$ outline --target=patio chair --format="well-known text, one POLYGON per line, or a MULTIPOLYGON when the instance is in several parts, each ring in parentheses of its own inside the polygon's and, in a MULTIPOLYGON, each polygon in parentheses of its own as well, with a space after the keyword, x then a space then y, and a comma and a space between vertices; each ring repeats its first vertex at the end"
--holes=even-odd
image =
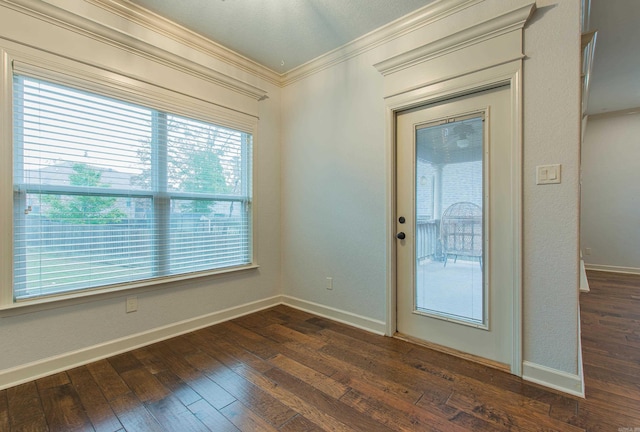
POLYGON ((470 202, 460 202, 453 204, 444 211, 441 219, 440 236, 444 261, 446 267, 449 256, 454 256, 454 263, 456 263, 459 256, 473 258, 477 258, 482 267, 483 238, 482 211, 480 206, 470 202))

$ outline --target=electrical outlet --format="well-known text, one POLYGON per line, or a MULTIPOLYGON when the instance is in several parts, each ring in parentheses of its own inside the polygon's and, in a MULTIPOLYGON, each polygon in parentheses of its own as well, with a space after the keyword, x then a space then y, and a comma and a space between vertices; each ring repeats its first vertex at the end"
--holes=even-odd
POLYGON ((585 255, 591 255, 591 248, 586 248, 585 251, 585 255))
POLYGON ((137 311, 137 306, 138 308, 137 302, 137 298, 138 297, 135 296, 131 297, 127 297, 126 302, 126 313, 129 313, 137 311))
POLYGON ((331 277, 327 277, 326 280, 326 289, 329 290, 333 290, 333 278, 331 277))

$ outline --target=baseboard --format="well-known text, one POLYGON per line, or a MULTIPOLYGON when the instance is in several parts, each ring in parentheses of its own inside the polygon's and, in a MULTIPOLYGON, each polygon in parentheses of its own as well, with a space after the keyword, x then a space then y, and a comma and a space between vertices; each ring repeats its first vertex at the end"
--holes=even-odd
POLYGON ((282 302, 283 304, 300 310, 345 324, 373 333, 380 335, 384 335, 386 330, 386 323, 383 321, 376 320, 349 312, 308 301, 285 295, 282 295, 282 302))
POLYGON ((282 296, 278 295, 273 297, 248 303, 168 325, 89 347, 8 369, 0 371, 0 390, 27 382, 99 360, 193 331, 272 307, 282 303, 282 296))
POLYGON ((608 272, 640 275, 640 268, 629 267, 615 266, 607 265, 589 264, 585 263, 585 269, 587 270, 608 272))
POLYGON ((586 275, 585 264, 583 259, 581 257, 580 262, 580 291, 583 292, 589 292, 590 290, 588 279, 586 275))
POLYGON ((522 379, 566 393, 583 398, 585 397, 584 390, 584 382, 581 374, 577 375, 561 371, 541 365, 525 361, 523 363, 523 372, 522 379))

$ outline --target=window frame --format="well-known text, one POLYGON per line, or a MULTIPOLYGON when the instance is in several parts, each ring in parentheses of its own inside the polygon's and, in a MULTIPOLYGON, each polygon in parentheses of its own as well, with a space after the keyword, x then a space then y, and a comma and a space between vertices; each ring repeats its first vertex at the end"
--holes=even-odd
MULTIPOLYGON (((0 137, 0 151, 11 156, 0 161, 0 203, 4 203, 0 215, 0 310, 111 293, 174 282, 242 271, 258 268, 256 248, 256 210, 255 181, 256 177, 255 156, 258 139, 258 120, 256 116, 224 107, 208 101, 118 73, 66 59, 46 55, 38 56, 4 50, 0 47, 2 58, 2 87, 0 91, 0 114, 2 118, 0 137), (14 74, 45 80, 57 84, 139 105, 171 115, 175 115, 212 124, 251 135, 251 144, 248 149, 243 145, 243 151, 247 151, 248 178, 246 195, 218 197, 226 201, 237 201, 241 198, 248 206, 249 229, 247 238, 249 249, 249 264, 173 275, 162 275, 136 281, 78 290, 32 298, 15 300, 14 289, 14 220, 19 207, 14 202, 14 197, 21 192, 14 189, 13 174, 15 165, 13 159, 14 144, 13 127, 13 80, 14 74)), ((114 191, 96 188, 98 194, 113 195, 114 191)), ((156 191, 140 191, 143 196, 159 196, 156 191)), ((180 192, 172 193, 166 199, 181 196, 180 192)))

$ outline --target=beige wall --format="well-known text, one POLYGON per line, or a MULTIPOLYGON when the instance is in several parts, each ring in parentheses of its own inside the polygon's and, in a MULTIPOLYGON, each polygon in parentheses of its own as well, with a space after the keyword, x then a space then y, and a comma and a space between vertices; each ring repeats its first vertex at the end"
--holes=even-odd
POLYGON ((586 267, 596 269, 640 273, 640 187, 640 171, 637 166, 640 159, 640 114, 638 109, 589 117, 582 150, 581 246, 586 267), (591 254, 585 254, 588 247, 591 254))
MULTIPOLYGON (((283 285, 285 295, 381 321, 386 319, 387 259, 388 228, 386 224, 385 118, 382 77, 372 65, 400 53, 423 45, 452 32, 524 5, 526 1, 488 0, 477 5, 289 85, 283 89, 282 173, 283 285), (334 290, 327 291, 324 285, 326 276, 333 276, 334 290)), ((578 237, 579 41, 579 2, 538 2, 538 10, 525 28, 524 97, 524 305, 524 360, 572 375, 578 375, 578 237), (535 185, 535 165, 560 162, 563 166, 563 184, 543 187, 535 185)))

